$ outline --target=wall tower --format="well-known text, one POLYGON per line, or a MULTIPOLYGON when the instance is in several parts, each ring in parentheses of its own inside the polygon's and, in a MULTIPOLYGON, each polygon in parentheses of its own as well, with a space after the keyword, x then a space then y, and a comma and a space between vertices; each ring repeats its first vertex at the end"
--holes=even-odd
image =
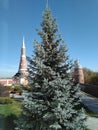
POLYGON ((27 68, 26 55, 26 50, 25 46, 24 37, 23 39, 21 51, 20 61, 19 66, 18 73, 15 74, 14 79, 14 83, 16 84, 20 84, 27 85, 28 83, 27 79, 28 73, 27 68))
POLYGON ((79 61, 80 60, 76 60, 74 64, 73 76, 76 82, 82 84, 84 84, 84 78, 83 69, 80 64, 79 61))

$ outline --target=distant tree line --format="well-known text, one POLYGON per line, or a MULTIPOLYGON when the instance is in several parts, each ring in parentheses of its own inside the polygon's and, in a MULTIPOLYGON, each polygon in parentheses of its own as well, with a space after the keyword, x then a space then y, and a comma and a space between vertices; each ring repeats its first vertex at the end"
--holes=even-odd
POLYGON ((95 85, 98 86, 98 72, 93 71, 87 68, 83 68, 84 76, 85 84, 95 85))

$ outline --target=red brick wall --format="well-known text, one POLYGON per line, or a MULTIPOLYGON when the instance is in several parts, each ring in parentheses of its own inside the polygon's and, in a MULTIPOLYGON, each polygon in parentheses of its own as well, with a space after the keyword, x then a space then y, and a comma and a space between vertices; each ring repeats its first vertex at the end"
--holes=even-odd
POLYGON ((0 79, 0 84, 3 85, 12 85, 13 84, 13 80, 11 79, 0 79))

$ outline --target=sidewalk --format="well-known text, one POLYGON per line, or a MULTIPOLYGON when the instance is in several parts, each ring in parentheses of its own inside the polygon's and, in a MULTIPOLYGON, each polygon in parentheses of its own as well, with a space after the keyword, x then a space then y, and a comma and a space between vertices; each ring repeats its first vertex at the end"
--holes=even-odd
POLYGON ((98 118, 92 117, 88 117, 87 120, 87 127, 91 130, 98 130, 98 118))
MULTIPOLYGON (((84 104, 92 111, 96 114, 98 115, 98 100, 95 98, 88 96, 83 93, 81 93, 82 97, 81 99, 83 103, 84 104)), ((98 118, 94 117, 87 117, 87 127, 91 130, 98 130, 98 118)))
POLYGON ((92 111, 96 114, 98 115, 98 100, 97 99, 86 95, 82 93, 81 95, 82 95, 81 99, 84 105, 85 105, 92 111))

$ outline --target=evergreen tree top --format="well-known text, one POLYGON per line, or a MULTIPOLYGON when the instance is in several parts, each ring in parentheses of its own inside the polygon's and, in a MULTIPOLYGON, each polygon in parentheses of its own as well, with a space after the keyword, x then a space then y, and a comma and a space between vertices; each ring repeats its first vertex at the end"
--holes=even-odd
POLYGON ((49 34, 50 33, 56 33, 58 30, 58 25, 57 27, 56 19, 53 19, 52 13, 50 8, 48 7, 50 6, 46 6, 45 12, 43 13, 42 18, 43 16, 43 21, 41 25, 42 27, 42 29, 44 32, 49 34))
POLYGON ((47 4, 49 4, 48 0, 46 2, 46 9, 49 5, 47 4))

